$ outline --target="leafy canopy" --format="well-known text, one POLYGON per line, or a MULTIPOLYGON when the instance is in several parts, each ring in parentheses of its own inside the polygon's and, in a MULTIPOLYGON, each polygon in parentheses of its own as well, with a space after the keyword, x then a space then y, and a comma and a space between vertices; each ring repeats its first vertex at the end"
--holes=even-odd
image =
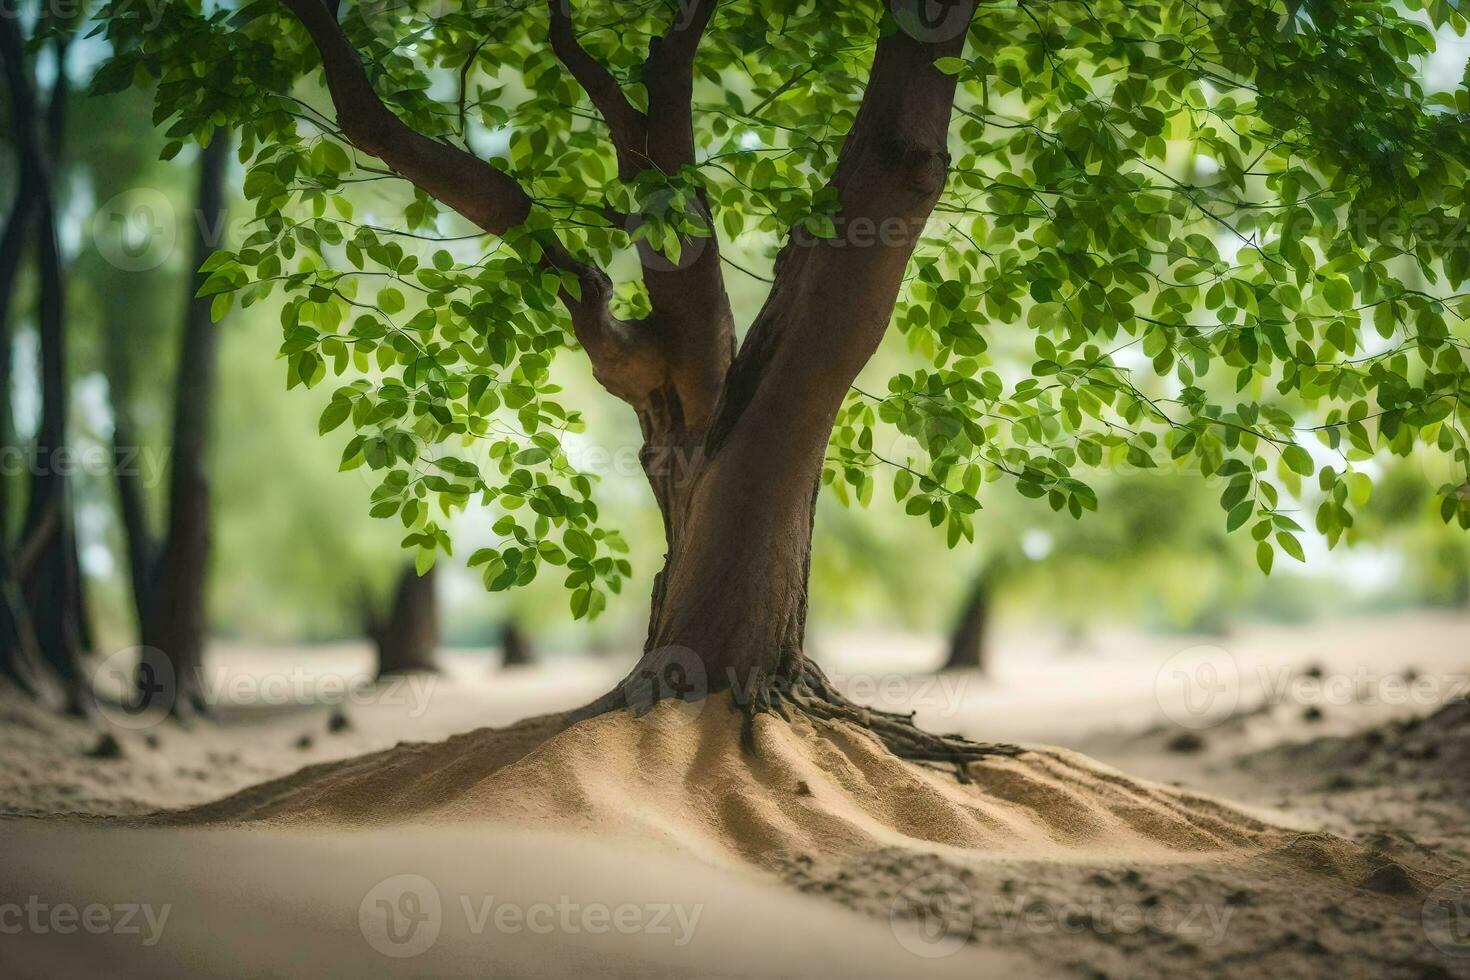
MULTIPOLYGON (((951 545, 970 538, 983 484, 1001 480, 1076 517, 1097 505, 1090 477, 1116 467, 1192 469, 1219 482, 1227 528, 1249 528, 1268 572, 1278 549, 1301 559, 1302 501, 1319 498, 1314 527, 1336 546, 1369 496, 1375 455, 1446 452, 1468 476, 1438 488, 1443 519, 1470 528, 1470 458, 1464 286, 1470 267, 1465 194, 1470 90, 1426 93, 1416 71, 1442 33, 1467 27, 1453 0, 1188 0, 996 0, 977 7, 964 55, 938 65, 960 79, 948 189, 927 229, 894 317, 909 364, 883 388, 856 387, 836 421, 825 480, 845 500, 868 501, 882 472, 909 513, 946 527, 951 545)), ((553 359, 576 343, 556 295, 576 286, 538 262, 551 236, 617 272, 620 315, 647 312, 633 247, 643 239, 673 262, 698 238, 716 233, 759 268, 788 234, 848 235, 826 182, 858 104, 878 35, 916 27, 905 3, 726 0, 717 11, 696 58, 696 166, 621 181, 605 124, 547 44, 547 4, 528 0, 389 0, 342 4, 341 21, 384 101, 413 128, 487 158, 531 193, 532 217, 500 238, 481 234, 346 142, 332 117, 316 50, 281 2, 171 3, 157 12, 116 0, 99 17, 116 53, 95 87, 154 86, 170 155, 222 124, 238 130, 253 220, 240 247, 208 262, 216 313, 279 297, 289 385, 338 384, 320 429, 351 428, 342 464, 379 473, 372 513, 401 520, 423 566, 451 546, 441 518, 476 497, 500 510, 499 543, 472 556, 492 590, 528 583, 546 565, 565 566, 575 614, 596 613, 629 572, 618 533, 598 526, 592 475, 579 472, 567 450, 582 421, 548 378, 553 359)), ((572 3, 580 42, 644 105, 639 73, 650 41, 688 8, 675 0, 572 3)))

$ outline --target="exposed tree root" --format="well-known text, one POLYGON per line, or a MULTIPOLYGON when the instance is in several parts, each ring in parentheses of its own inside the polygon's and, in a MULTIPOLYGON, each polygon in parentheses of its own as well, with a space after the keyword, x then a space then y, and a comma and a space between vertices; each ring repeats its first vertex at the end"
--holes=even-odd
POLYGON ((804 657, 798 657, 789 677, 769 677, 751 685, 747 696, 734 699, 745 713, 744 745, 751 751, 755 750, 753 719, 763 711, 775 714, 790 722, 794 711, 820 720, 848 722, 871 732, 894 754, 906 760, 940 769, 951 769, 959 782, 970 783, 968 764, 991 756, 1015 757, 1027 750, 1011 744, 974 742, 959 735, 938 735, 921 730, 914 722, 915 712, 896 713, 859 705, 849 700, 836 690, 818 667, 804 657))

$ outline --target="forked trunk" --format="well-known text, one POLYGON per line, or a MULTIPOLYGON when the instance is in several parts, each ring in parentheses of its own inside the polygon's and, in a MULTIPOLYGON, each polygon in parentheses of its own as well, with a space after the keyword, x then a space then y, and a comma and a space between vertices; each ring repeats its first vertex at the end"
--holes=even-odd
POLYGON ((439 622, 435 583, 436 570, 431 568, 421 576, 411 564, 402 571, 387 619, 370 620, 369 631, 378 648, 378 677, 411 673, 438 672, 435 654, 439 637, 439 622))

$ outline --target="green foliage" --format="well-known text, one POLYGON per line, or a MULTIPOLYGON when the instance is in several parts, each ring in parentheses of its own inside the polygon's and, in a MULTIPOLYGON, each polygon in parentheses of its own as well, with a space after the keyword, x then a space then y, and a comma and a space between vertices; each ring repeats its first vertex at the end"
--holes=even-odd
MULTIPOLYGON (((1092 478, 1106 469, 1193 471, 1218 482, 1225 527, 1253 535, 1263 570, 1282 552, 1302 560, 1300 508, 1315 501, 1314 530, 1336 546, 1370 494, 1366 460, 1432 446, 1465 474, 1437 488, 1443 520, 1470 527, 1470 460, 1464 284, 1470 269, 1465 192, 1470 92, 1425 93, 1414 68, 1443 32, 1467 27, 1452 0, 1207 0, 1186 4, 1038 1, 979 5, 964 56, 939 65, 960 79, 949 187, 921 244, 894 320, 912 362, 883 387, 859 385, 837 419, 824 481, 842 500, 870 501, 881 471, 908 513, 945 528, 950 546, 972 539, 985 485, 1000 481, 1077 518, 1099 505, 1092 478), (1025 332, 1029 371, 1012 371, 994 352, 1025 332)), ((371 511, 400 521, 425 564, 450 545, 440 517, 476 497, 499 509, 498 544, 471 557, 493 590, 527 583, 547 564, 565 568, 575 614, 595 614, 630 572, 619 536, 598 526, 592 478, 571 466, 565 440, 582 418, 557 402, 549 371, 558 352, 576 346, 556 294, 579 288, 537 265, 549 233, 608 268, 643 242, 672 261, 702 235, 774 244, 792 231, 864 245, 843 222, 827 180, 862 93, 875 38, 896 28, 883 3, 724 2, 698 54, 695 108, 698 166, 621 182, 603 123, 547 45, 543 2, 350 4, 342 22, 385 101, 415 129, 485 156, 528 188, 536 203, 530 220, 499 241, 479 235, 343 141, 329 112, 313 46, 277 0, 227 7, 169 4, 154 27, 121 0, 100 16, 117 55, 98 76, 97 89, 156 83, 158 120, 173 141, 202 138, 218 123, 238 129, 255 224, 240 250, 212 258, 204 291, 247 306, 277 297, 288 386, 338 384, 319 427, 352 429, 341 464, 382 473, 371 511)), ((583 42, 643 105, 641 59, 677 4, 628 4, 611 27, 604 6, 579 19, 583 42)), ((617 293, 628 316, 647 306, 636 283, 617 293)))

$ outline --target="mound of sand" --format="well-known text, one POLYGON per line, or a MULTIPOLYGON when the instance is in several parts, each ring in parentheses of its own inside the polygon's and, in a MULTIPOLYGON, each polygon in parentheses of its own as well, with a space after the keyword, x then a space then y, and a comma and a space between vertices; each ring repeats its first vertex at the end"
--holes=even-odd
POLYGON ((1427 942, 1422 910, 1454 873, 1444 862, 1413 864, 1331 834, 1290 829, 1200 794, 1129 777, 1069 750, 1040 748, 970 764, 968 785, 946 772, 901 761, 865 730, 847 723, 759 716, 750 748, 743 746, 743 718, 724 696, 695 706, 666 702, 642 717, 619 711, 569 725, 556 714, 431 744, 409 744, 351 761, 314 767, 206 806, 159 816, 168 824, 262 826, 289 833, 311 830, 497 832, 496 827, 549 831, 634 853, 677 853, 729 871, 750 871, 886 921, 900 944, 925 956, 943 956, 956 947, 1024 954, 1035 973, 1154 976, 1231 971, 1248 961, 1278 976, 1446 976, 1457 952, 1427 942))
POLYGON ((544 716, 505 729, 477 731, 434 744, 406 744, 361 759, 311 768, 203 807, 165 816, 168 822, 368 827, 388 824, 489 822, 634 839, 692 853, 713 863, 773 867, 800 857, 850 856, 895 847, 1037 858, 1063 855, 1143 860, 1238 853, 1259 848, 1280 832, 1261 820, 1203 796, 1135 780, 1063 749, 1038 749, 1014 758, 998 757, 971 764, 972 785, 961 785, 951 774, 901 761, 867 731, 844 722, 759 716, 754 722, 754 749, 742 747, 743 718, 724 695, 697 705, 666 702, 639 718, 628 712, 608 713, 567 727, 560 716, 544 716))

